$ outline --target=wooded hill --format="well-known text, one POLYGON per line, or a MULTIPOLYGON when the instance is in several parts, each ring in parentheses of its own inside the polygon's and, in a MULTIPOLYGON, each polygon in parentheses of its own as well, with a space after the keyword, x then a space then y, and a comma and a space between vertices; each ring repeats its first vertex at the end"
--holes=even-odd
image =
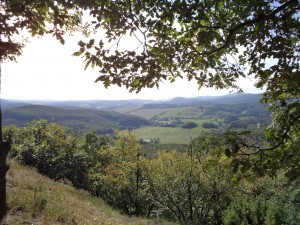
POLYGON ((252 103, 259 103, 262 94, 239 93, 241 94, 231 94, 220 96, 209 96, 187 97, 176 97, 171 99, 159 100, 141 100, 137 99, 127 100, 103 100, 63 101, 55 101, 33 100, 2 100, 2 108, 5 109, 22 106, 29 105, 44 105, 57 107, 64 108, 74 108, 97 109, 112 109, 116 108, 134 106, 138 106, 150 104, 167 104, 179 106, 209 105, 214 104, 229 104, 252 103))
POLYGON ((18 126, 23 126, 27 123, 36 120, 45 119, 49 121, 55 122, 62 125, 70 127, 71 129, 80 133, 84 133, 91 130, 95 131, 99 134, 103 134, 112 133, 112 128, 119 129, 130 129, 142 127, 150 124, 147 120, 143 118, 138 116, 128 115, 124 115, 120 113, 108 111, 99 110, 83 109, 70 109, 54 107, 39 105, 27 105, 25 106, 17 107, 4 110, 3 117, 4 125, 10 125, 14 124, 18 126))
POLYGON ((268 123, 270 113, 267 110, 267 106, 259 103, 261 94, 229 94, 231 95, 209 97, 177 98, 162 101, 140 100, 104 101, 69 101, 65 102, 37 101, 3 101, 4 109, 3 116, 4 125, 12 125, 23 126, 27 123, 33 120, 45 119, 69 127, 80 135, 90 131, 95 131, 99 134, 111 134, 113 129, 123 129, 136 130, 138 137, 147 140, 155 138, 159 138, 164 143, 176 143, 187 144, 191 137, 191 132, 194 139, 202 132, 210 133, 223 132, 230 129, 248 129, 252 130, 260 126, 268 123))

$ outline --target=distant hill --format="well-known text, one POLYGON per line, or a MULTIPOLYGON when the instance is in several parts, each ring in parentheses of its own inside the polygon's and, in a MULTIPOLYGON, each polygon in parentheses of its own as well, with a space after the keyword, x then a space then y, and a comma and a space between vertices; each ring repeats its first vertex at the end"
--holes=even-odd
POLYGON ((222 96, 214 97, 208 101, 215 103, 213 104, 238 104, 259 103, 262 95, 260 94, 239 93, 233 93, 235 94, 230 94, 222 96))
POLYGON ((135 99, 131 100, 98 100, 78 101, 62 101, 52 102, 46 105, 55 106, 69 108, 81 108, 100 109, 107 109, 119 107, 131 106, 135 106, 153 102, 152 100, 142 100, 135 99))
POLYGON ((29 104, 21 101, 15 100, 1 100, 1 105, 2 109, 7 109, 17 107, 28 105, 29 104))
POLYGON ((151 108, 151 104, 155 108, 162 108, 164 104, 169 104, 168 107, 181 106, 195 105, 228 104, 253 103, 259 103, 262 94, 255 94, 241 93, 237 94, 235 93, 221 96, 209 96, 187 97, 177 97, 172 99, 164 100, 143 100, 139 99, 127 100, 106 100, 70 101, 55 101, 29 100, 25 101, 21 100, 2 100, 2 108, 6 109, 19 106, 30 105, 43 105, 64 108, 71 108, 94 109, 112 109, 122 107, 136 106, 140 106, 147 105, 143 108, 151 108))
POLYGON ((170 104, 175 104, 179 106, 198 105, 204 105, 225 104, 231 104, 252 103, 259 103, 261 96, 261 94, 257 94, 239 93, 240 94, 235 93, 234 94, 230 94, 221 96, 202 96, 189 98, 177 97, 172 99, 167 102, 170 104))
POLYGON ((40 105, 28 105, 20 107, 10 108, 3 111, 3 125, 9 125, 14 124, 19 126, 23 126, 27 123, 33 120, 37 120, 44 119, 55 122, 62 125, 67 126, 78 132, 83 133, 88 131, 93 130, 100 134, 104 134, 111 133, 113 128, 121 129, 142 127, 150 124, 149 121, 141 117, 137 116, 120 114, 120 113, 108 111, 87 109, 70 109, 55 107, 40 105))
POLYGON ((270 114, 267 110, 267 104, 260 104, 261 94, 246 94, 232 94, 221 96, 201 96, 190 98, 179 97, 167 100, 117 100, 97 101, 99 100, 85 101, 17 101, 3 100, 3 124, 8 125, 15 124, 19 126, 23 126, 27 123, 33 120, 45 119, 69 127, 80 135, 90 131, 95 131, 99 134, 111 134, 113 129, 131 129, 136 131, 138 138, 148 140, 159 137, 162 143, 188 143, 191 136, 191 131, 195 137, 202 132, 222 133, 229 129, 250 129, 257 133, 261 132, 263 127, 269 123, 270 114), (194 128, 184 129, 185 125, 194 123, 194 128), (210 129, 207 124, 214 128, 210 129))

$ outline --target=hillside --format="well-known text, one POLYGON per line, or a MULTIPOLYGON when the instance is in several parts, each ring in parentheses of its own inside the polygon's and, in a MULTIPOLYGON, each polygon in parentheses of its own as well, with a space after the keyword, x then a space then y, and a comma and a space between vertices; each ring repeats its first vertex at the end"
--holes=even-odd
POLYGON ((258 103, 258 95, 243 95, 241 96, 233 96, 231 102, 229 96, 220 97, 219 100, 202 102, 196 101, 192 104, 192 100, 183 102, 182 99, 178 99, 177 104, 165 104, 161 103, 151 104, 146 104, 140 107, 131 107, 114 109, 118 112, 130 115, 134 115, 143 117, 151 122, 152 126, 146 126, 136 129, 137 136, 141 139, 148 140, 159 139, 161 143, 170 144, 170 143, 185 144, 189 143, 191 138, 195 138, 202 134, 221 134, 230 130, 251 130, 253 134, 257 136, 262 134, 265 126, 267 126, 270 120, 270 112, 267 111, 267 105, 258 103))
POLYGON ((231 104, 252 103, 259 103, 260 97, 261 99, 261 94, 238 93, 232 93, 234 94, 230 94, 221 96, 201 96, 188 98, 178 97, 172 99, 167 102, 170 104, 175 104, 179 106, 184 106, 201 105, 222 104, 231 104))
POLYGON ((149 125, 149 122, 145 119, 137 116, 131 115, 125 115, 115 112, 105 111, 101 110, 83 109, 70 109, 46 106, 42 105, 28 105, 24 106, 12 108, 4 110, 3 115, 3 125, 9 125, 14 124, 18 126, 23 126, 27 123, 36 120, 45 119, 49 121, 53 121, 57 123, 62 125, 67 126, 80 133, 84 133, 91 130, 95 131, 100 134, 104 134, 111 133, 113 128, 114 129, 138 128, 142 126, 149 125))
POLYGON ((93 100, 87 101, 83 100, 73 101, 54 101, 32 100, 2 100, 2 105, 3 109, 27 105, 44 105, 63 108, 70 108, 93 109, 110 109, 128 107, 140 106, 148 104, 160 104, 164 105, 167 104, 179 106, 205 105, 216 104, 229 104, 252 103, 259 103, 260 97, 261 99, 261 94, 256 94, 242 93, 236 94, 237 93, 220 96, 209 96, 187 97, 176 97, 171 99, 159 100, 141 100, 136 99, 128 100, 93 100))
POLYGON ((19 224, 24 224, 47 225, 62 224, 83 225, 116 224, 120 225, 125 224, 131 225, 154 224, 172 224, 165 221, 163 222, 156 220, 148 220, 141 218, 128 217, 115 211, 105 204, 101 199, 93 197, 82 191, 78 191, 64 184, 55 182, 39 174, 33 169, 22 166, 12 160, 10 163, 11 166, 7 176, 8 198, 9 212, 7 217, 3 224, 8 224, 12 225, 19 224))
POLYGON ((69 127, 79 134, 83 134, 89 131, 95 131, 100 135, 111 134, 113 129, 124 129, 135 130, 139 139, 144 140, 159 139, 161 143, 169 144, 173 143, 180 144, 187 144, 193 138, 195 138, 201 134, 220 134, 229 130, 237 130, 246 129, 254 131, 256 136, 263 132, 263 127, 269 124, 270 112, 267 112, 267 105, 261 104, 259 102, 261 94, 230 94, 222 96, 202 96, 190 98, 184 98, 180 97, 168 100, 156 101, 147 100, 97 101, 63 101, 59 102, 35 101, 29 102, 7 101, 3 101, 4 107, 3 119, 4 125, 9 125, 14 124, 18 126, 23 126, 30 121, 44 119, 69 127), (14 107, 26 103, 29 105, 14 107))

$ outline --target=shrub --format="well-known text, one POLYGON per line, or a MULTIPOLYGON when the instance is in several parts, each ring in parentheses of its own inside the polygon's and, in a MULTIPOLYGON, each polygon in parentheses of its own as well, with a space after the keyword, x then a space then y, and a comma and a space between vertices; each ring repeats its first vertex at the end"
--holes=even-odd
POLYGON ((203 126, 202 124, 203 128, 212 129, 218 129, 218 125, 214 124, 215 123, 213 123, 207 122, 203 123, 203 126))
POLYGON ((198 125, 196 123, 192 122, 189 122, 185 123, 182 127, 182 128, 187 129, 192 129, 197 127, 198 125))

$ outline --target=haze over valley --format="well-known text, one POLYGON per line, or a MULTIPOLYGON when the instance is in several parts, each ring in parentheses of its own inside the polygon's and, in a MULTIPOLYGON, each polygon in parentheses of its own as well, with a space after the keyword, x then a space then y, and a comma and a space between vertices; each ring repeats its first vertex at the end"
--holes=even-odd
POLYGON ((127 129, 135 131, 139 139, 145 140, 159 139, 161 143, 173 144, 187 144, 191 138, 195 138, 202 133, 221 133, 233 129, 249 129, 256 132, 261 131, 259 127, 265 125, 269 120, 269 113, 265 105, 259 103, 261 94, 247 94, 233 94, 222 96, 199 97, 189 98, 179 97, 167 100, 120 100, 66 101, 31 101, 3 100, 2 105, 4 109, 3 116, 4 125, 11 125, 24 126, 28 123, 34 120, 46 119, 50 122, 54 122, 70 128, 79 134, 83 134, 92 131, 94 131, 101 135, 105 135, 112 134, 114 129, 127 129))

